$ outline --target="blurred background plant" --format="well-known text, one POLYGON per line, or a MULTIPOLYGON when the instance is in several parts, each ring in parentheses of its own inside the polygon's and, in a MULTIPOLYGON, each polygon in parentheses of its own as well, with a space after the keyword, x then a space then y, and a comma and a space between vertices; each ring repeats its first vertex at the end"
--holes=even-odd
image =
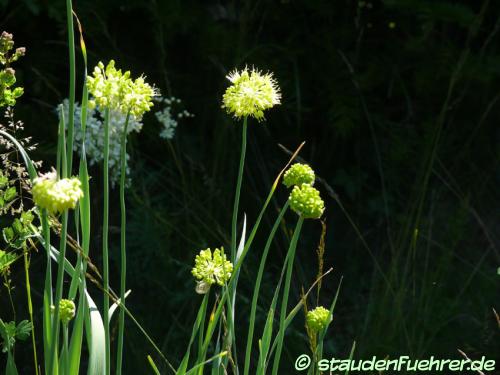
MULTIPOLYGON (((498 129, 500 61, 500 5, 494 2, 389 0, 336 2, 299 0, 222 2, 218 1, 112 0, 101 2, 82 0, 73 5, 84 26, 90 65, 114 57, 134 73, 144 71, 168 99, 175 93, 196 116, 177 129, 175 138, 157 136, 163 131, 174 128, 175 115, 161 114, 164 124, 158 123, 154 112, 142 118, 143 129, 129 138, 130 193, 128 227, 130 303, 136 316, 172 358, 179 358, 187 344, 199 299, 192 296, 195 285, 189 274, 196 250, 219 244, 229 248, 232 186, 237 170, 239 131, 220 109, 225 76, 231 68, 249 63, 274 72, 283 92, 282 107, 269 114, 268 125, 251 125, 241 209, 252 220, 274 177, 289 156, 278 144, 294 150, 299 140, 308 141, 301 155, 314 167, 320 179, 316 186, 331 195, 327 201, 324 264, 336 268, 335 276, 325 280, 321 289, 325 299, 314 305, 326 305, 334 294, 341 274, 344 279, 334 319, 324 343, 324 353, 346 358, 353 339, 357 340, 356 356, 426 356, 457 357, 457 347, 472 357, 484 355, 493 358, 500 352, 499 330, 491 308, 498 310, 500 252, 498 234, 500 133, 498 129)), ((66 98, 67 47, 64 43, 65 11, 63 2, 0 0, 0 24, 31 49, 18 64, 16 79, 27 93, 17 101, 16 116, 26 122, 27 132, 40 143, 35 155, 41 160, 54 157, 58 118, 52 107, 66 98)), ((301 286, 310 285, 318 270, 314 246, 323 229, 318 223, 308 223, 298 250, 290 301, 299 302, 301 286)), ((292 226, 287 220, 278 233, 278 245, 269 253, 270 271, 264 275, 261 300, 264 307, 270 304, 292 226)), ((125 346, 126 373, 141 372, 148 349, 134 344, 142 335, 131 327, 125 346)), ((309 341, 303 321, 297 320, 285 339, 283 362, 291 363, 309 341)), ((241 295, 250 296, 260 253, 248 255, 239 284, 241 295)), ((111 276, 118 275, 118 216, 111 218, 111 276)), ((44 275, 32 274, 33 299, 40 303, 44 275)), ((93 250, 100 247, 100 217, 93 220, 93 250)), ((24 285, 23 267, 13 267, 10 276, 16 286, 24 285)), ((26 299, 21 293, 12 295, 14 305, 26 310, 26 299)), ((29 346, 16 349, 16 359, 32 356, 29 346)), ((2 313, 10 298, 3 288, 1 298, 2 313)), ((263 328, 266 314, 257 312, 257 327, 263 328)), ((93 209, 101 207, 101 195, 94 193, 93 209)), ((263 225, 272 226, 272 215, 264 217, 263 225)), ((249 311, 249 307, 241 304, 239 311, 249 311)), ((164 111, 159 104, 152 112, 164 111)))

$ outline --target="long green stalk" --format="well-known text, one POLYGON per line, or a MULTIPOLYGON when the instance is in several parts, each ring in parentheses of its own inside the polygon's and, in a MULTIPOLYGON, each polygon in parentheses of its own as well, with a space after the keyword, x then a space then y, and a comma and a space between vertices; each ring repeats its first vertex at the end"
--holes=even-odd
POLYGON ((56 284, 56 296, 54 302, 54 313, 52 321, 52 326, 50 350, 50 355, 49 364, 50 374, 54 374, 55 364, 57 363, 56 358, 56 354, 58 343, 58 339, 60 331, 60 323, 59 325, 60 314, 59 303, 62 298, 63 293, 64 273, 64 263, 66 251, 67 232, 68 216, 68 211, 66 210, 63 214, 61 234, 58 262, 58 270, 56 284))
POLYGON ((105 332, 105 347, 106 369, 106 375, 110 375, 110 338, 109 315, 109 262, 108 245, 109 223, 109 129, 110 111, 107 107, 105 111, 104 132, 104 151, 103 174, 103 192, 104 196, 103 209, 102 249, 103 263, 103 286, 105 293, 104 292, 103 315, 103 320, 105 332))
POLYGON ((43 301, 43 331, 44 353, 44 359, 45 373, 49 373, 50 350, 51 334, 51 307, 53 303, 52 286, 52 272, 50 251, 51 253, 50 244, 50 230, 47 211, 44 208, 41 213, 41 219, 44 242, 46 253, 46 270, 43 301))
POLYGON ((75 90, 76 71, 75 62, 75 53, 74 32, 73 19, 72 0, 66 0, 66 9, 68 33, 69 59, 69 66, 70 74, 69 81, 70 85, 69 90, 69 103, 68 126, 67 147, 66 151, 67 155, 67 176, 71 175, 72 171, 73 148, 74 120, 75 90))
POLYGON ((278 216, 273 226, 268 238, 262 255, 256 280, 252 300, 248 334, 245 358, 244 371, 244 375, 249 375, 250 361, 253 338, 255 323, 256 309, 257 309, 260 287, 266 262, 270 247, 275 236, 275 234, 289 206, 289 202, 287 201, 278 216))
MULTIPOLYGON (((245 117, 243 121, 242 131, 241 150, 238 174, 233 210, 232 221, 231 244, 231 258, 233 263, 237 263, 236 262, 237 224, 242 181, 245 161, 247 141, 247 117, 245 117)), ((228 344, 233 347, 235 362, 237 357, 236 351, 234 321, 235 316, 234 311, 234 304, 231 308, 231 298, 227 299, 229 311, 228 316, 228 326, 229 330, 228 337, 228 344)), ((236 288, 236 283, 228 288, 230 293, 232 294, 233 287, 236 288)), ((227 365, 228 358, 226 356, 225 360, 227 365)), ((236 368, 236 373, 237 372, 237 365, 236 368)))
POLYGON ((32 304, 31 291, 29 273, 29 261, 28 256, 27 249, 24 249, 24 255, 25 275, 26 287, 28 304, 28 308, 30 319, 32 326, 32 340, 34 360, 35 367, 35 371, 36 375, 38 375, 38 365, 36 345, 35 330, 33 316, 33 308, 32 304))
MULTIPOLYGON (((126 214, 125 195, 126 173, 126 154, 127 134, 127 130, 130 116, 130 112, 127 114, 121 139, 120 160, 121 167, 120 182, 120 203, 121 225, 121 239, 120 243, 121 253, 121 270, 120 293, 120 304, 125 305, 126 279, 126 214)), ((124 332, 125 320, 125 310, 120 308, 119 315, 117 362, 116 374, 121 375, 122 369, 124 332)))
POLYGON ((285 330, 281 328, 283 328, 285 323, 287 307, 288 307, 288 299, 294 260, 298 240, 304 219, 301 215, 298 220, 290 245, 288 252, 289 256, 287 271, 285 282, 283 295, 281 307, 280 312, 280 320, 279 325, 280 329, 278 335, 278 344, 274 359, 272 374, 277 375, 279 367, 281 354, 283 346, 284 336, 285 330))
POLYGON ((239 204, 241 189, 244 166, 246 153, 247 137, 247 117, 245 117, 243 121, 241 150, 239 168, 234 202, 232 219, 231 246, 231 258, 233 262, 235 262, 236 256, 237 230, 237 224, 239 204))
MULTIPOLYGON (((59 339, 60 330, 59 317, 59 303, 62 298, 64 282, 64 262, 66 253, 67 237, 68 216, 68 212, 67 210, 62 213, 62 225, 60 239, 57 276, 56 283, 56 291, 54 303, 54 313, 52 317, 51 326, 49 365, 49 374, 54 374, 57 363, 56 356, 59 339)), ((59 131, 59 142, 62 148, 61 157, 61 178, 67 178, 67 153, 65 133, 64 131, 59 131)), ((63 130, 65 128, 63 120, 62 126, 63 130)))

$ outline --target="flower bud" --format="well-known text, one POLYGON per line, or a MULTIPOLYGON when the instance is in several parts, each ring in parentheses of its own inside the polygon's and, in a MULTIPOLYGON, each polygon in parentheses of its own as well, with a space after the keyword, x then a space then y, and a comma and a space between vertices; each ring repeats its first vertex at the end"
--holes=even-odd
POLYGON ((63 324, 68 324, 70 320, 74 318, 76 310, 74 302, 70 300, 66 299, 61 299, 59 303, 59 313, 60 319, 63 324))
POLYGON ((306 164, 296 163, 291 166, 285 173, 283 179, 283 184, 287 186, 288 188, 295 185, 298 186, 305 184, 309 185, 313 185, 315 180, 315 174, 313 170, 310 166, 306 164))
POLYGON ((332 318, 331 318, 329 310, 321 306, 308 312, 306 316, 306 322, 307 326, 311 331, 316 332, 323 330, 330 322, 332 318))
POLYGON ((300 186, 294 186, 294 187, 289 197, 289 201, 291 209, 304 218, 309 218, 316 219, 320 217, 323 213, 325 208, 324 206, 324 202, 321 198, 318 190, 313 187, 305 184, 300 186))

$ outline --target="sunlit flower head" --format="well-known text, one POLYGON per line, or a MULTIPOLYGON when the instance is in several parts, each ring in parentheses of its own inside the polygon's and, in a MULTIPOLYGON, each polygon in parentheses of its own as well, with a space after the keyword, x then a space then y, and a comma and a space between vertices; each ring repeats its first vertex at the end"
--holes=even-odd
POLYGON ((63 324, 68 324, 70 320, 74 318, 76 310, 74 302, 70 300, 66 299, 61 299, 59 305, 59 313, 60 319, 63 324))
POLYGON ((33 184, 32 191, 33 200, 37 206, 53 214, 57 214, 68 209, 74 209, 79 200, 83 197, 83 192, 81 188, 81 183, 79 179, 75 177, 57 180, 55 172, 51 172, 35 179, 33 184))
POLYGON ((192 273, 195 278, 206 285, 211 285, 216 283, 222 286, 230 279, 233 268, 233 264, 229 261, 226 258, 223 247, 219 249, 215 249, 212 254, 212 249, 201 250, 195 259, 195 265, 192 270, 192 273))
POLYGON ((276 81, 271 73, 263 73, 253 68, 250 70, 246 67, 241 71, 235 70, 227 76, 232 85, 228 87, 223 97, 223 103, 222 108, 225 108, 229 114, 233 114, 236 118, 248 117, 253 117, 259 121, 264 120, 264 111, 280 103, 281 95, 280 90, 276 81))
POLYGON ((328 325, 331 320, 331 318, 329 310, 321 306, 308 312, 306 316, 306 322, 307 326, 311 331, 316 332, 320 331, 328 325))
POLYGON ((295 163, 286 171, 283 177, 283 184, 289 187, 296 185, 299 186, 304 184, 313 185, 315 180, 315 174, 312 168, 308 164, 295 163))
POLYGON ((319 191, 313 187, 305 184, 300 186, 294 186, 294 187, 289 197, 289 201, 291 209, 304 218, 309 218, 316 219, 320 217, 323 213, 325 208, 323 199, 322 201, 319 191))
POLYGON ((130 71, 123 72, 115 67, 115 63, 112 59, 105 68, 101 61, 94 69, 93 76, 87 76, 87 85, 89 92, 93 97, 89 104, 92 108, 97 105, 101 107, 119 111, 125 114, 129 113, 134 117, 139 118, 153 106, 152 98, 158 95, 157 90, 146 82, 142 76, 134 80, 130 76, 130 71))

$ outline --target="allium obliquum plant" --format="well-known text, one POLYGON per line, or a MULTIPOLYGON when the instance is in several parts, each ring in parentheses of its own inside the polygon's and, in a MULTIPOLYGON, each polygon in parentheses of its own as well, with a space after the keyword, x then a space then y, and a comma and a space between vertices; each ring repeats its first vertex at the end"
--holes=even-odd
MULTIPOLYGON (((196 284, 196 292, 203 296, 185 355, 176 374, 203 374, 210 363, 211 374, 279 374, 286 330, 296 315, 306 303, 308 291, 293 309, 289 309, 289 296, 295 256, 303 222, 320 218, 324 214, 325 206, 318 190, 314 187, 315 173, 309 165, 297 163, 288 168, 300 149, 293 155, 289 163, 277 176, 255 222, 247 236, 247 221, 243 219, 241 235, 237 234, 241 216, 239 206, 245 161, 248 121, 265 121, 264 112, 280 103, 281 95, 278 84, 271 73, 263 73, 254 68, 246 68, 240 71, 236 70, 227 76, 231 84, 224 93, 222 107, 242 125, 241 151, 235 193, 231 226, 230 254, 226 255, 223 248, 201 250, 196 257, 192 271, 196 284), (278 187, 282 175, 284 186, 292 189, 272 227, 260 258, 260 264, 255 278, 248 329, 243 329, 240 324, 236 327, 236 307, 238 303, 237 285, 241 268, 248 252, 254 249, 252 244, 266 210, 278 187), (264 328, 256 337, 255 324, 261 284, 269 252, 273 244, 276 233, 289 207, 294 212, 297 221, 283 265, 281 277, 275 290, 271 305, 267 309, 267 316, 264 328), (216 296, 213 308, 209 308, 209 296, 214 288, 216 296), (190 360, 193 353, 195 360, 190 360), (241 339, 246 337, 246 343, 241 339)), ((313 354, 321 350, 325 333, 330 323, 336 299, 336 296, 329 310, 319 306, 308 314, 308 321, 314 320, 314 335, 319 335, 314 345, 313 354)), ((312 366, 309 373, 313 374, 320 373, 312 366)))
MULTIPOLYGON (((40 175, 22 143, 14 135, 0 129, 0 135, 17 149, 26 166, 33 205, 33 214, 23 219, 33 243, 37 241, 45 248, 46 266, 43 300, 43 362, 39 367, 34 349, 36 371, 54 375, 74 375, 85 372, 90 375, 122 374, 126 315, 135 323, 173 374, 202 374, 209 370, 212 374, 279 374, 285 342, 285 332, 298 312, 305 308, 307 332, 315 359, 320 357, 325 333, 332 319, 336 296, 329 309, 319 306, 308 312, 306 300, 311 288, 293 308, 289 309, 289 297, 295 257, 304 220, 319 220, 325 210, 325 204, 314 185, 315 173, 310 166, 298 163, 291 165, 302 144, 275 179, 253 225, 249 226, 239 207, 246 153, 248 122, 264 122, 266 111, 281 103, 281 91, 272 73, 264 73, 254 68, 235 70, 227 76, 230 84, 222 98, 222 106, 241 128, 241 149, 232 213, 230 250, 227 254, 222 246, 201 250, 194 260, 192 275, 196 282, 195 292, 203 296, 185 354, 175 362, 176 367, 163 355, 126 306, 126 203, 127 139, 129 121, 140 122, 144 114, 153 108, 153 98, 159 94, 143 77, 133 78, 130 72, 120 70, 112 59, 106 64, 100 62, 88 76, 86 48, 80 26, 80 44, 84 65, 83 84, 79 110, 79 137, 75 138, 76 74, 72 0, 66 0, 70 75, 67 108, 59 107, 58 141, 55 168, 40 175), (102 229, 101 266, 92 262, 94 255, 90 251, 90 222, 92 218, 86 147, 87 116, 97 107, 104 112, 102 162, 103 184, 102 229), (236 328, 238 297, 237 289, 240 272, 249 251, 259 251, 252 246, 268 206, 279 186, 282 176, 284 188, 291 189, 267 237, 255 278, 248 329, 236 328), (117 295, 110 285, 109 262, 109 201, 115 197, 110 190, 110 113, 119 113, 124 120, 120 142, 119 200, 120 204, 120 286, 117 295), (277 231, 290 208, 296 222, 271 304, 261 310, 267 311, 265 325, 261 331, 256 331, 256 316, 267 259, 277 231), (102 309, 96 304, 87 287, 89 279, 101 289, 102 309), (115 348, 112 344, 110 325, 115 310, 118 316, 118 329, 115 348), (78 164, 72 160, 74 149, 81 150, 78 164), (76 252, 76 259, 68 255, 68 248, 76 252)), ((3 100, 10 106, 22 92, 14 88, 14 80, 0 87, 3 100)), ((7 375, 17 375, 12 355, 9 355, 7 375)), ((18 338, 22 340, 33 327, 23 322, 18 338)), ((2 325, 5 329, 15 330, 11 337, 15 340, 18 325, 2 325)), ((154 372, 159 372, 151 357, 147 357, 154 372)), ((314 286, 324 276, 321 266, 314 286)), ((318 374, 313 365, 308 373, 318 374)))
MULTIPOLYGON (((23 221, 29 230, 29 235, 43 245, 46 255, 46 268, 43 301, 43 363, 38 365, 34 348, 36 373, 55 374, 110 374, 112 367, 118 375, 122 372, 125 311, 130 316, 165 361, 173 368, 125 306, 126 287, 125 192, 127 125, 130 119, 140 120, 143 114, 152 108, 157 91, 141 77, 133 79, 130 73, 116 69, 113 60, 106 65, 99 63, 91 76, 87 76, 87 58, 83 35, 79 36, 84 65, 80 125, 81 156, 77 168, 73 160, 75 136, 74 122, 76 87, 74 17, 71 0, 66 0, 70 75, 67 111, 60 109, 59 118, 57 156, 52 170, 44 174, 37 174, 36 167, 40 166, 29 158, 24 141, 16 138, 16 134, 0 129, 2 144, 16 149, 26 166, 26 175, 38 221, 25 215, 23 221), (103 180, 104 204, 103 208, 102 275, 99 267, 91 262, 90 245, 90 179, 88 173, 85 148, 85 135, 87 115, 95 104, 105 111, 104 121, 103 180), (113 292, 109 285, 108 239, 109 221, 109 201, 111 197, 109 189, 109 111, 121 112, 125 118, 120 144, 120 157, 121 255, 120 286, 118 296, 113 292), (103 306, 102 315, 87 288, 87 274, 102 290, 103 306), (112 350, 110 336, 110 321, 115 310, 118 315, 118 336, 116 342, 116 350, 112 350), (66 253, 69 247, 76 252, 76 261, 66 253), (85 369, 81 365, 86 347, 88 354, 85 369), (116 358, 116 366, 111 366, 112 352, 116 358)), ((14 86, 15 80, 14 71, 8 66, 0 84, 1 106, 12 106, 22 93, 22 88, 14 86)), ((0 43, 2 64, 9 64, 25 53, 23 48, 8 54, 12 48, 11 34, 3 33, 0 43)), ((26 338, 32 328, 23 322, 19 326, 19 334, 9 335, 9 341, 26 338)), ((9 356, 6 374, 11 375, 18 374, 12 356, 9 356)), ((9 323, 4 331, 17 326, 9 323)))

